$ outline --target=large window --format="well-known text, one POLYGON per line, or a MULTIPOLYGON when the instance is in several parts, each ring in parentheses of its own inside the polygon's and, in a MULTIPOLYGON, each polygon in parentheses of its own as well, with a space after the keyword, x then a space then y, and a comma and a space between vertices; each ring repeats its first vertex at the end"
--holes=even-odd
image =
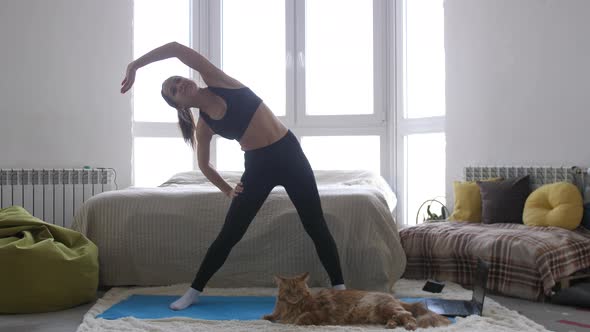
MULTIPOLYGON (((250 87, 297 136, 314 169, 368 169, 384 176, 392 186, 398 197, 397 216, 399 222, 413 224, 418 207, 424 200, 444 195, 445 140, 444 127, 445 105, 444 94, 443 0, 176 0, 163 2, 135 1, 135 58, 153 48, 174 40, 191 46, 233 77, 250 87)), ((134 95, 135 185, 157 185, 176 172, 194 168, 195 156, 180 138, 175 111, 164 103, 159 93, 162 81, 170 75, 184 75, 199 80, 200 76, 175 60, 167 60, 139 72, 134 95)), ((216 137, 212 142, 211 161, 219 170, 244 170, 243 154, 237 142, 216 137)))
MULTIPOLYGON (((390 169, 387 158, 382 156, 387 140, 385 83, 387 64, 385 54, 386 13, 387 1, 347 0, 287 1, 271 0, 221 0, 219 19, 219 33, 212 32, 210 36, 220 36, 220 40, 210 39, 211 54, 219 54, 218 62, 227 73, 253 89, 271 109, 299 137, 313 169, 367 169, 383 175, 390 169)), ((216 140, 217 168, 243 170, 243 152, 221 139, 216 140)), ((211 17, 215 17, 216 9, 210 8, 211 17)))

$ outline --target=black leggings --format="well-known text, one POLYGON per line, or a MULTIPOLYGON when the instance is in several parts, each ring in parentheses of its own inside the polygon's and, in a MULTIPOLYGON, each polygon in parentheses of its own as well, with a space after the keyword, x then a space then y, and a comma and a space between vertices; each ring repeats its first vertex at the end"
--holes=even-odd
POLYGON ((331 235, 324 219, 317 187, 312 169, 296 137, 290 130, 282 139, 266 147, 245 152, 245 170, 241 179, 245 191, 233 198, 223 226, 215 241, 210 246, 191 286, 198 291, 202 291, 205 285, 213 275, 221 268, 232 249, 241 239, 260 208, 273 188, 278 185, 284 186, 299 215, 305 230, 312 239, 319 257, 331 280, 332 285, 343 284, 343 280, 336 243, 331 235))

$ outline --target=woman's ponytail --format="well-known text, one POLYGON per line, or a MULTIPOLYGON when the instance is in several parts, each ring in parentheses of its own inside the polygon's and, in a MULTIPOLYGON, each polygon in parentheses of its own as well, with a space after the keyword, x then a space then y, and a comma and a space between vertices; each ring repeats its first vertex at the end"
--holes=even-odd
POLYGON ((191 146, 194 151, 196 148, 196 142, 195 135, 196 129, 193 115, 190 108, 182 109, 177 106, 172 99, 165 95, 163 91, 160 92, 164 100, 172 107, 177 109, 178 117, 178 123, 182 133, 185 142, 191 146))
POLYGON ((196 129, 192 112, 188 109, 177 109, 178 117, 179 121, 178 123, 182 133, 185 142, 191 146, 194 151, 196 147, 195 133, 196 129))

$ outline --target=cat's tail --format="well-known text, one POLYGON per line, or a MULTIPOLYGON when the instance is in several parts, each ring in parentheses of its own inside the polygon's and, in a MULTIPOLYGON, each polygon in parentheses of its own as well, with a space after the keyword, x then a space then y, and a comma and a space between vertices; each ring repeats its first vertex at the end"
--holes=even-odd
POLYGON ((449 319, 441 315, 435 313, 427 309, 422 302, 408 303, 400 302, 403 308, 408 311, 412 313, 413 317, 416 319, 418 327, 423 328, 443 326, 449 325, 451 323, 449 319))

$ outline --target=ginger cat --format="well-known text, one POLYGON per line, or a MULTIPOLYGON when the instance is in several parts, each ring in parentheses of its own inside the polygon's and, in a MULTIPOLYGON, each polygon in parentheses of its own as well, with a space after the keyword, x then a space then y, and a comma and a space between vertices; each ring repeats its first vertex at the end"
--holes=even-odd
POLYGON ((382 324, 389 328, 395 328, 401 325, 408 330, 414 330, 418 327, 424 328, 450 325, 450 321, 445 317, 428 310, 419 302, 410 304, 399 301, 391 295, 386 293, 351 290, 342 290, 324 289, 312 295, 307 285, 309 274, 305 273, 292 278, 274 276, 278 286, 278 293, 276 305, 272 314, 263 316, 263 320, 278 321, 282 323, 301 325, 334 325, 357 324, 382 324))

